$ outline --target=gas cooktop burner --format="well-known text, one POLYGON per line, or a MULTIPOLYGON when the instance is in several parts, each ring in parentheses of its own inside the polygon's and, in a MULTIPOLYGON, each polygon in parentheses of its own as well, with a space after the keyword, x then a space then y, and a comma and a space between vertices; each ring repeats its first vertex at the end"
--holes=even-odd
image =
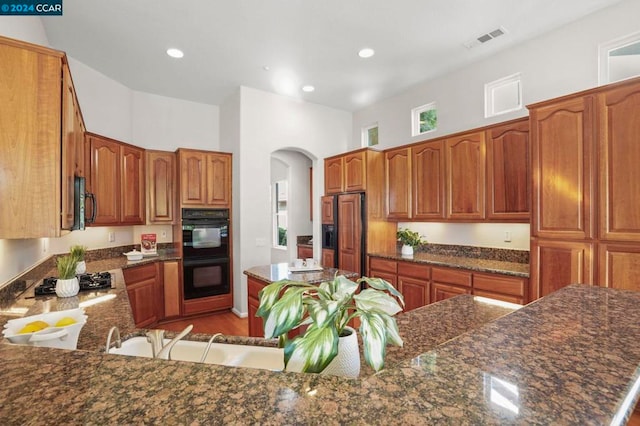
MULTIPOLYGON (((111 288, 111 274, 108 272, 98 272, 100 273, 82 274, 77 275, 79 283, 80 291, 87 291, 105 289, 111 288)), ((41 284, 35 287, 34 292, 35 296, 55 294, 55 290, 57 279, 56 277, 48 277, 50 278, 45 278, 41 284)))

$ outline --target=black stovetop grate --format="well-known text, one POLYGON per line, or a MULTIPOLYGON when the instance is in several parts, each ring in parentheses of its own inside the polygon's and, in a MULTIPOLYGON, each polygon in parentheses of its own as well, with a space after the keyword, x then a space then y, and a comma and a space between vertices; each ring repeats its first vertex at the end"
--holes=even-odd
MULTIPOLYGON (((99 272, 97 273, 92 273, 78 274, 77 276, 79 283, 80 291, 87 291, 105 289, 111 288, 111 274, 108 272, 99 272)), ((42 283, 34 288, 34 294, 35 296, 55 294, 56 283, 58 278, 56 277, 49 277, 44 279, 42 283)))

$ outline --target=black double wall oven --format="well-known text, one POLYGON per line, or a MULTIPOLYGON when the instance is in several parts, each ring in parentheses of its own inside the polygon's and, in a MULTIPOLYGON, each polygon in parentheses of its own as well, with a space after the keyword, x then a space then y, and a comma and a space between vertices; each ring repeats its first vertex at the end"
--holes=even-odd
POLYGON ((183 275, 184 299, 194 299, 224 294, 228 294, 230 289, 229 214, 229 209, 182 209, 183 263, 183 275))

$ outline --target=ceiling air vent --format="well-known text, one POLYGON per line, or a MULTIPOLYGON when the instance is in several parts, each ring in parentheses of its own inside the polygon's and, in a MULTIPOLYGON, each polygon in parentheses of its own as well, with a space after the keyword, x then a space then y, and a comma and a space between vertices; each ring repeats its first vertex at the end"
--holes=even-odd
POLYGON ((464 46, 470 49, 481 44, 485 43, 506 33, 506 31, 502 26, 496 29, 487 33, 481 35, 475 39, 464 44, 464 46))

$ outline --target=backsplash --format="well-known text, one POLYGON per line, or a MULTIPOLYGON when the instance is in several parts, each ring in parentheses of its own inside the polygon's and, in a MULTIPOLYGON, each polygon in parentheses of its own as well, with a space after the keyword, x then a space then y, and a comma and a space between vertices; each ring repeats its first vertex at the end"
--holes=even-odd
MULTIPOLYGON (((415 247, 415 252, 420 252, 433 254, 444 255, 502 261, 527 264, 529 263, 529 251, 525 250, 517 250, 494 248, 456 245, 435 244, 429 243, 415 247)), ((402 245, 398 243, 397 250, 400 251, 402 245)))

